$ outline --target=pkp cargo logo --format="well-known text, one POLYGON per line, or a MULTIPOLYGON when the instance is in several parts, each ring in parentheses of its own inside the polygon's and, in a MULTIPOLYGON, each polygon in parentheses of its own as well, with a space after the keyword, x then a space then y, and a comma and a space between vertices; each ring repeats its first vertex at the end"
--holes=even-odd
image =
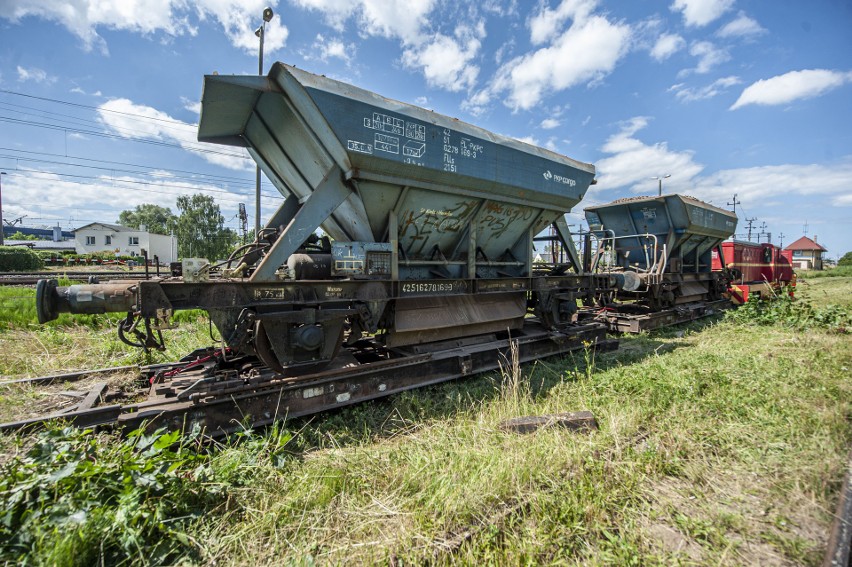
POLYGON ((576 185, 576 181, 573 179, 552 173, 550 170, 546 170, 543 174, 543 177, 548 181, 552 181, 563 184, 573 187, 576 185))

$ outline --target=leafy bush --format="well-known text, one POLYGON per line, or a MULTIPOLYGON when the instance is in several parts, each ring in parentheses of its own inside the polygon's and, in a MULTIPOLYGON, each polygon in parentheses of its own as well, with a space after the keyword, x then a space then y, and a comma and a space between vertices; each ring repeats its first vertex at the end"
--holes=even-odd
POLYGON ((190 438, 181 439, 178 432, 147 435, 140 431, 133 432, 124 442, 106 443, 90 430, 54 428, 40 433, 24 456, 15 456, 0 468, 0 560, 21 564, 28 560, 40 564, 86 565, 105 564, 155 564, 172 563, 181 558, 198 554, 191 538, 184 531, 205 509, 220 501, 221 486, 207 481, 206 455, 187 448, 190 438))
POLYGON ((43 268, 44 264, 41 258, 35 253, 28 248, 22 247, 12 247, 2 246, 0 249, 0 271, 17 271, 38 270, 43 268))
POLYGON ((846 253, 839 259, 837 263, 838 267, 847 266, 852 266, 852 251, 846 253))
POLYGON ((736 309, 727 312, 726 317, 739 323, 762 325, 780 325, 799 329, 820 328, 843 333, 852 332, 852 314, 848 309, 835 305, 828 305, 820 307, 814 307, 810 302, 803 300, 794 300, 785 293, 773 300, 762 300, 752 295, 745 304, 736 309))

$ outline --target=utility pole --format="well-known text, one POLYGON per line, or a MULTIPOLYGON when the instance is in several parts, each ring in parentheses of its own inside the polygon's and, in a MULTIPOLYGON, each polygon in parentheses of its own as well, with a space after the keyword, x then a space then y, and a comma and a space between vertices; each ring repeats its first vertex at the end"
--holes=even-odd
POLYGON ((729 206, 733 206, 733 208, 732 212, 736 214, 736 208, 737 204, 742 204, 740 203, 742 202, 737 200, 737 196, 736 192, 733 196, 733 201, 731 202, 727 202, 728 207, 729 206))
POLYGON ((662 180, 671 177, 671 174, 664 174, 666 175, 650 177, 652 178, 650 179, 658 180, 658 196, 662 196, 662 180))
POLYGON ((803 226, 803 233, 806 237, 808 233, 809 224, 808 226, 808 221, 806 220, 804 225, 803 226))
POLYGON ((0 246, 4 245, 3 221, 2 218, 2 176, 7 174, 5 171, 0 171, 0 246))
POLYGON ((747 218, 746 221, 748 224, 748 236, 747 238, 750 243, 751 239, 753 226, 754 221, 756 221, 756 218, 750 218, 752 219, 747 218))
MULTIPOLYGON (((263 11, 262 15, 263 23, 255 30, 255 34, 259 39, 259 49, 258 74, 263 77, 263 58, 265 29, 266 23, 270 22, 274 14, 271 7, 266 7, 263 11)), ((261 170, 259 164, 256 167, 256 196, 255 211, 255 237, 257 238, 260 233, 261 213, 261 170)))
POLYGON ((242 234, 242 244, 246 244, 247 224, 247 215, 246 208, 244 203, 239 203, 239 209, 238 216, 239 214, 240 227, 242 234))
MULTIPOLYGON (((762 235, 763 236, 769 234, 765 232, 767 225, 765 221, 763 221, 760 227, 760 231, 758 235, 758 243, 760 243, 760 239, 762 235)), ((769 242, 768 239, 767 242, 769 242)))
POLYGON ((783 239, 785 235, 784 235, 782 231, 779 235, 779 248, 783 248, 783 239))

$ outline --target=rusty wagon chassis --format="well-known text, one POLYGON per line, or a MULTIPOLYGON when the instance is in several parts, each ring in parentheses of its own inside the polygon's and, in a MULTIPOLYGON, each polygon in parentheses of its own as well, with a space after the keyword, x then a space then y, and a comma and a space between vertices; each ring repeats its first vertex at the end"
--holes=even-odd
MULTIPOLYGON (((213 437, 277 421, 304 416, 484 372, 497 370, 515 355, 521 363, 588 349, 605 351, 617 348, 617 341, 606 337, 607 325, 595 321, 544 325, 538 317, 528 316, 520 328, 397 347, 386 345, 382 334, 349 339, 349 331, 332 363, 322 370, 309 367, 290 376, 274 370, 257 358, 224 345, 200 350, 175 363, 140 368, 139 389, 132 396, 111 390, 100 384, 74 408, 68 411, 0 425, 2 431, 37 427, 52 419, 62 419, 81 427, 112 426, 128 431, 143 427, 150 430, 162 427, 180 430, 200 428, 213 437)), ((173 309, 204 308, 213 315, 218 311, 278 312, 298 304, 312 306, 316 312, 338 311, 366 299, 362 290, 370 289, 371 297, 435 297, 431 282, 368 282, 348 281, 300 282, 293 284, 259 284, 232 282, 181 283, 171 286, 161 281, 139 282, 138 295, 147 312, 142 314, 164 323, 164 315, 173 309)), ((591 284, 580 276, 543 278, 516 278, 482 281, 442 281, 443 288, 459 290, 461 295, 494 293, 569 294, 591 284)))

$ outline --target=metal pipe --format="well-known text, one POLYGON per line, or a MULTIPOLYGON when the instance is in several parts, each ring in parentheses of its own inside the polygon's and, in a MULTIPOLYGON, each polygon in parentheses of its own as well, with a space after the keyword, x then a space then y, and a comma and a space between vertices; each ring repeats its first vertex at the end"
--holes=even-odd
POLYGON ((101 314, 111 312, 126 312, 135 309, 137 297, 138 282, 113 282, 100 284, 73 285, 66 287, 59 287, 56 280, 41 279, 38 283, 36 289, 36 300, 38 321, 42 324, 57 318, 59 313, 88 314, 101 314))

